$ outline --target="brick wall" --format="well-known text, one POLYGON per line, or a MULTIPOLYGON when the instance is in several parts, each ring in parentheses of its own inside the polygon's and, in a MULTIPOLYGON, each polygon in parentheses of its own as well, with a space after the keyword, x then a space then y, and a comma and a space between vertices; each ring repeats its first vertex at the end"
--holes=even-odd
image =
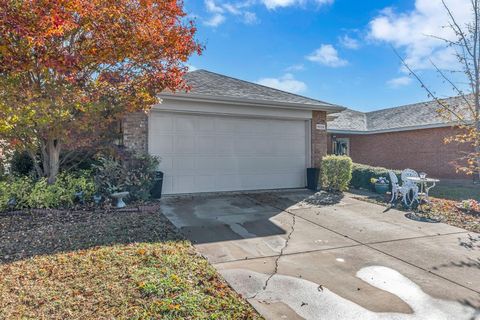
POLYGON ((447 144, 442 143, 444 138, 453 135, 456 129, 449 127, 444 128, 424 129, 398 132, 363 135, 353 135, 329 134, 328 143, 328 152, 332 153, 332 136, 339 138, 350 138, 350 156, 354 162, 376 166, 380 166, 392 169, 401 169, 410 168, 420 171, 425 171, 430 177, 449 178, 465 178, 465 176, 456 173, 453 162, 458 159, 463 151, 468 151, 468 146, 455 143, 447 144))
POLYGON ((320 130, 316 128, 317 124, 322 124, 326 126, 326 112, 322 111, 313 111, 312 118, 312 126, 311 130, 312 134, 311 140, 312 146, 311 151, 312 163, 312 167, 320 168, 322 159, 327 153, 327 130, 320 130))
POLYGON ((123 143, 125 147, 136 152, 140 153, 144 153, 148 152, 148 117, 145 112, 129 113, 124 119, 122 128, 123 132, 123 143))

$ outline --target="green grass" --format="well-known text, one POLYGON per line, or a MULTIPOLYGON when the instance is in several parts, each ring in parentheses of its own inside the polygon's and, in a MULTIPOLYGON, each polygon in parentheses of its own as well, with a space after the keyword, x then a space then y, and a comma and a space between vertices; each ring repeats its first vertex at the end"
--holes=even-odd
POLYGON ((94 248, 72 252, 41 256, 0 265, 1 280, 0 285, 0 318, 5 319, 128 319, 261 319, 254 309, 232 290, 208 263, 205 259, 197 255, 190 243, 186 241, 170 241, 162 243, 119 245, 94 248))
POLYGON ((430 190, 429 194, 433 197, 444 199, 459 201, 470 199, 480 200, 480 186, 476 185, 460 186, 462 185, 453 185, 449 184, 445 185, 439 184, 430 190))

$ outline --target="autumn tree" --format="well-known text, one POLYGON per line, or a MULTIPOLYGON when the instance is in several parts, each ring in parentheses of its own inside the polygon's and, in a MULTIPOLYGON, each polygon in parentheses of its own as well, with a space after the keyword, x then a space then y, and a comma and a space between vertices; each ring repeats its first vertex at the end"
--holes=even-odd
POLYGON ((447 37, 440 37, 436 35, 425 35, 444 42, 446 46, 452 48, 459 67, 446 70, 440 68, 434 62, 430 61, 439 76, 458 96, 461 102, 453 104, 450 99, 442 99, 426 84, 418 73, 397 53, 406 69, 416 78, 429 95, 438 105, 438 113, 449 122, 453 123, 460 129, 457 134, 445 138, 445 144, 454 142, 468 145, 471 150, 461 155, 457 164, 457 170, 467 174, 480 174, 480 15, 479 0, 473 0, 469 1, 471 16, 470 21, 464 22, 459 21, 450 7, 442 0, 443 7, 448 18, 445 22, 444 28, 448 29, 451 36, 447 37))
POLYGON ((147 110, 156 103, 158 94, 164 90, 176 91, 185 88, 183 76, 187 70, 185 63, 192 54, 201 53, 202 47, 195 39, 196 29, 193 22, 187 19, 181 0, 0 0, 0 140, 9 142, 10 146, 27 150, 33 158, 39 158, 36 168, 37 174, 47 177, 50 183, 54 182, 60 166, 62 151, 90 145, 105 135, 112 124, 126 113, 147 110))

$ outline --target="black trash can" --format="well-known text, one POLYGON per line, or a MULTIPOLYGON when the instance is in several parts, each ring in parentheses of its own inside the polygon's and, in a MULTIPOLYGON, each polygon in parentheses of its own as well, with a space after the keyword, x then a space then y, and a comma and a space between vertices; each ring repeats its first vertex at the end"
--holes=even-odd
POLYGON ((157 171, 155 174, 154 180, 152 188, 150 192, 153 199, 160 199, 162 194, 162 189, 164 173, 160 171, 157 171))
POLYGON ((311 190, 316 191, 318 190, 318 184, 319 180, 320 170, 319 168, 307 168, 307 188, 311 190))

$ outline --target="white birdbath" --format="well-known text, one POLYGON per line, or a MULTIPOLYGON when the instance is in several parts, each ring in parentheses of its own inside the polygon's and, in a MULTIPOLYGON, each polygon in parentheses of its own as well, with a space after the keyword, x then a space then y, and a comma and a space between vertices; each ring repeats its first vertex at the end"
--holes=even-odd
POLYGON ((117 199, 116 208, 124 208, 126 205, 122 198, 124 198, 129 195, 129 192, 117 192, 112 194, 111 193, 112 198, 117 199))

